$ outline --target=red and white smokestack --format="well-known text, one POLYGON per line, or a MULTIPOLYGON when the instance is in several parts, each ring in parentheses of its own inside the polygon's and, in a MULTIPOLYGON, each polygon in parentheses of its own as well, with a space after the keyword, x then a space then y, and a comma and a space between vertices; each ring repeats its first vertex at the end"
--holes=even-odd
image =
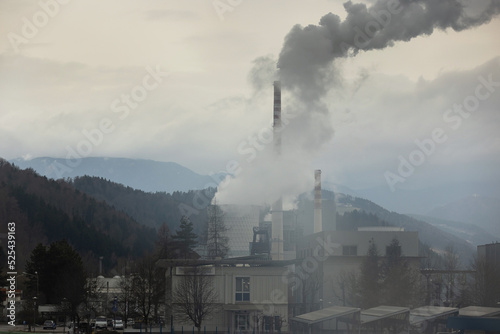
POLYGON ((276 153, 279 154, 281 153, 281 81, 274 81, 274 93, 273 116, 273 134, 276 153))
POLYGON ((317 233, 322 231, 322 205, 321 182, 321 170, 315 170, 315 176, 314 199, 314 233, 317 233))
MULTIPOLYGON (((283 243, 283 211, 282 198, 280 197, 272 206, 272 232, 271 255, 272 260, 284 260, 283 243)), ((276 158, 281 154, 281 85, 280 81, 274 81, 274 93, 273 116, 273 137, 275 148, 276 158)))

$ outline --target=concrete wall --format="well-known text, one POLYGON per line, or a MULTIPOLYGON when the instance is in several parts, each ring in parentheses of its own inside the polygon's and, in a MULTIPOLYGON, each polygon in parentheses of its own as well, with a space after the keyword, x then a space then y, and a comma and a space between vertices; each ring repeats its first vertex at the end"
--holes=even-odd
MULTIPOLYGON (((262 322, 262 316, 274 316, 278 315, 287 320, 288 312, 287 282, 284 278, 286 268, 282 266, 265 266, 259 267, 251 266, 218 266, 212 267, 213 271, 208 275, 213 277, 213 283, 218 293, 219 310, 212 319, 208 320, 204 323, 207 331, 214 331, 216 326, 219 331, 230 328, 231 332, 236 330, 234 320, 236 314, 248 314, 250 330, 257 326, 256 322, 257 316, 262 322), (250 301, 235 301, 236 285, 236 277, 250 277, 250 301)), ((183 325, 186 328, 191 328, 193 324, 180 321, 180 316, 174 313, 174 325, 176 329, 183 325)), ((173 269, 172 284, 172 291, 174 291, 181 280, 183 276, 178 274, 173 269)), ((283 331, 287 330, 286 323, 283 329, 283 331)))
POLYGON ((418 232, 413 231, 409 232, 405 231, 388 229, 376 229, 378 230, 356 231, 326 231, 306 236, 298 242, 297 253, 297 258, 303 258, 307 256, 312 256, 319 245, 321 250, 326 248, 326 254, 333 256, 343 256, 343 246, 356 246, 357 250, 357 256, 363 256, 367 254, 371 239, 376 244, 380 255, 384 257, 386 245, 387 247, 395 237, 401 245, 402 255, 411 257, 418 256, 418 232))
POLYGON ((396 237, 401 247, 402 254, 414 268, 419 268, 420 260, 418 256, 418 232, 407 232, 397 228, 375 228, 370 230, 356 231, 325 231, 307 236, 300 240, 297 249, 297 257, 301 259, 296 267, 296 277, 312 277, 320 274, 322 285, 317 294, 317 304, 321 307, 328 307, 334 305, 343 305, 340 297, 342 293, 339 284, 341 277, 351 273, 358 274, 361 266, 367 254, 370 243, 375 242, 381 257, 385 256, 386 248, 396 237), (346 247, 351 247, 351 253, 346 254, 346 247))

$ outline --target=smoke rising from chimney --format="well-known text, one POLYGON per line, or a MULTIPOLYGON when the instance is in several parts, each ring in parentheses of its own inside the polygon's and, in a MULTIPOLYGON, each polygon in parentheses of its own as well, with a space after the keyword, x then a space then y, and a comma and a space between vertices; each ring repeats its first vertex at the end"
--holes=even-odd
MULTIPOLYGON (((353 56, 360 52, 389 47, 400 41, 409 41, 413 38, 424 35, 431 35, 435 29, 460 31, 487 23, 500 12, 500 0, 494 0, 487 2, 470 2, 455 0, 436 1, 432 0, 379 0, 369 6, 359 3, 347 2, 343 5, 347 14, 344 20, 330 12, 321 18, 318 25, 294 26, 284 39, 284 43, 278 59, 278 71, 273 74, 269 72, 271 60, 268 56, 260 58, 255 62, 250 74, 255 91, 260 89, 272 91, 272 82, 280 79, 283 92, 283 112, 293 116, 288 123, 283 125, 282 138, 282 153, 278 162, 270 152, 259 152, 259 159, 255 159, 236 179, 230 182, 220 198, 229 200, 246 197, 271 203, 282 195, 297 195, 301 192, 309 191, 314 181, 310 176, 311 162, 333 138, 333 127, 324 98, 339 78, 335 69, 335 59, 353 56)), ((269 117, 272 110, 269 106, 269 117)))

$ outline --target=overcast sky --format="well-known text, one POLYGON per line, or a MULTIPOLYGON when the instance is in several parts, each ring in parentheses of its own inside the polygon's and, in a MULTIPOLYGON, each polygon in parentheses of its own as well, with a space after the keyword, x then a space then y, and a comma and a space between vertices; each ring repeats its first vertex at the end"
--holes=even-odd
MULTIPOLYGON (((266 0, 177 1, 167 0, 2 0, 0 6, 0 154, 4 158, 53 156, 64 158, 72 151, 84 156, 108 156, 174 161, 202 174, 222 171, 237 172, 243 181, 229 186, 248 190, 248 179, 272 179, 278 176, 266 170, 271 149, 267 139, 272 119, 272 83, 277 77, 275 70, 286 37, 295 25, 318 25, 323 16, 331 12, 343 23, 348 15, 342 1, 266 0)), ((419 37, 402 37, 371 50, 350 50, 332 60, 321 54, 325 48, 315 46, 310 30, 295 27, 303 38, 296 43, 304 53, 290 58, 282 72, 284 113, 289 112, 289 122, 284 129, 284 154, 277 166, 291 171, 280 175, 282 184, 298 184, 299 191, 308 188, 315 168, 323 170, 323 180, 356 188, 377 186, 417 188, 460 180, 499 180, 500 166, 500 85, 500 44, 498 38, 500 20, 494 15, 480 23, 462 20, 457 32, 438 19, 435 28, 425 28, 419 37), (310 63, 309 52, 325 63, 313 69, 321 72, 323 91, 308 82, 308 74, 298 70, 310 63), (466 103, 470 111, 456 112, 452 106, 466 103), (318 107, 319 112, 302 117, 301 110, 318 107), (401 156, 413 166, 401 170, 401 156), (300 100, 306 93, 315 102, 300 100), (426 144, 419 149, 416 139, 426 144)), ((474 1, 476 8, 466 9, 471 18, 495 12, 487 8, 489 1, 474 1)), ((400 34, 399 17, 393 14, 388 32, 400 34)), ((448 19, 453 13, 437 8, 436 14, 448 19)), ((266 189, 253 184, 256 195, 266 189)), ((366 28, 365 23, 354 21, 353 26, 366 28)), ((402 23, 419 16, 409 15, 402 23)), ((357 35, 357 43, 363 42, 363 36, 357 35)))

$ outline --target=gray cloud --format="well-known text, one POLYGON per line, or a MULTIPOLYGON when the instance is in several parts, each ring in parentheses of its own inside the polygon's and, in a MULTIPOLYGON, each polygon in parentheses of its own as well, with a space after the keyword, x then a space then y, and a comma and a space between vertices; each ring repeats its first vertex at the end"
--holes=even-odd
POLYGON ((181 20, 191 20, 199 18, 197 14, 194 12, 186 10, 175 10, 171 9, 169 10, 149 10, 144 12, 146 20, 156 21, 157 20, 176 20, 174 21, 181 20))
MULTIPOLYGON (((489 22, 500 10, 500 1, 492 1, 483 10, 473 12, 458 0, 436 1, 405 1, 381 0, 368 7, 364 4, 355 4, 349 1, 344 4, 347 15, 343 21, 338 15, 330 13, 321 18, 318 25, 294 26, 286 37, 278 59, 279 77, 285 92, 283 96, 284 112, 291 114, 293 118, 283 131, 283 149, 280 157, 264 154, 247 168, 258 170, 258 175, 267 175, 262 187, 257 187, 254 173, 243 174, 221 192, 222 200, 229 200, 241 197, 246 191, 247 197, 265 199, 269 202, 274 201, 279 194, 291 194, 285 190, 291 182, 297 182, 297 175, 306 174, 314 169, 309 165, 332 139, 334 131, 329 105, 325 99, 332 87, 340 87, 343 79, 336 67, 336 59, 353 56, 361 52, 393 46, 397 41, 408 41, 418 36, 432 34, 435 29, 460 31, 489 22), (273 195, 266 189, 273 185, 273 195), (250 189, 259 190, 254 195, 250 189)), ((272 61, 266 57, 255 60, 250 76, 255 87, 260 88, 266 87, 261 78, 267 78, 272 61)), ((403 122, 397 126, 405 130, 405 124, 414 124, 418 114, 409 114, 410 110, 395 116, 403 122)), ((400 109, 408 100, 408 96, 399 99, 392 93, 390 109, 400 109)), ((367 73, 362 73, 360 81, 354 84, 355 89, 351 94, 355 93, 367 78, 367 73)), ((381 137, 391 138, 399 130, 387 129, 390 133, 381 137)), ((302 184, 293 191, 306 191, 308 186, 302 184)), ((391 95, 388 91, 382 91, 382 95, 391 95)), ((381 118, 373 115, 366 119, 381 118)), ((395 120, 391 119, 389 123, 394 125, 395 120)), ((371 110, 374 114, 380 110, 371 110)))

